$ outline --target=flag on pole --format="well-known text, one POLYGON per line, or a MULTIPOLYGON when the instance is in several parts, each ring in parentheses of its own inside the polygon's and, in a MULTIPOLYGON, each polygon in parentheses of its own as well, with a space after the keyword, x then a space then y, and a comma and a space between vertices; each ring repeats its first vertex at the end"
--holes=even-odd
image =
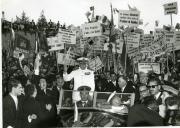
POLYGON ((93 11, 94 10, 94 6, 91 6, 90 9, 90 11, 93 11))
POLYGON ((157 19, 155 22, 155 26, 158 27, 159 25, 159 21, 157 19))

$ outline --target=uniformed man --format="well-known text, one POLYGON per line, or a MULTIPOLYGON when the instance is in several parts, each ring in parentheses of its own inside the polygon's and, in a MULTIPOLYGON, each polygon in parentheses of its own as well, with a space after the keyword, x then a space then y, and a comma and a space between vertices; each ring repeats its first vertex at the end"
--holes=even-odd
MULTIPOLYGON (((73 79, 74 77, 74 89, 72 90, 78 90, 78 88, 85 85, 91 88, 92 89, 89 91, 94 91, 95 89, 94 73, 92 70, 87 69, 88 58, 82 57, 80 58, 77 59, 77 60, 79 63, 79 69, 73 71, 69 74, 67 74, 67 65, 64 65, 64 70, 63 77, 65 81, 69 81, 73 79)), ((73 101, 79 101, 81 99, 79 93, 80 92, 74 92, 72 97, 73 99, 73 101)), ((94 93, 90 93, 91 97, 93 94, 94 93)))

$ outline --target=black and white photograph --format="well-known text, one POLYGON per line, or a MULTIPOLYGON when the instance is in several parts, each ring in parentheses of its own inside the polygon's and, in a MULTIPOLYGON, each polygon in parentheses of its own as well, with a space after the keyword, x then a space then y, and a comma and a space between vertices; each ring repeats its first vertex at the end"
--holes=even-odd
POLYGON ((0 127, 5 128, 49 128, 72 127, 167 127, 171 126, 176 127, 180 127, 180 10, 180 0, 1 0, 1 25, 0 80, 0 94, 1 114, 0 127))

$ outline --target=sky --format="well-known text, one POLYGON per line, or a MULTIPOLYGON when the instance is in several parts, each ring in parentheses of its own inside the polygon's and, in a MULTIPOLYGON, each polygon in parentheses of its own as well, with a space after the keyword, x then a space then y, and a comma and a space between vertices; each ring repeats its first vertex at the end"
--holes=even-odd
MULTIPOLYGON (((153 31, 154 29, 155 24, 155 20, 159 20, 159 27, 162 27, 164 25, 169 25, 171 24, 170 15, 164 15, 164 11, 163 4, 174 2, 178 2, 178 9, 180 10, 180 4, 180 0, 1 0, 1 8, 5 13, 5 17, 6 19, 11 21, 16 19, 16 15, 20 17, 23 11, 24 11, 29 18, 34 20, 37 21, 39 17, 42 10, 43 10, 47 20, 48 22, 50 19, 54 22, 60 21, 61 24, 66 23, 66 25, 70 25, 72 24, 76 26, 80 26, 81 25, 85 22, 87 22, 87 17, 86 19, 85 12, 90 11, 89 9, 90 5, 95 7, 95 15, 104 15, 108 16, 109 19, 110 17, 110 3, 112 3, 113 8, 115 8, 123 10, 128 10, 128 4, 133 7, 135 6, 139 11, 140 9, 140 19, 143 19, 144 24, 139 26, 139 28, 145 29, 145 33, 149 33, 149 31, 153 31), (150 23, 146 26, 145 25, 146 23, 150 23)), ((178 15, 173 14, 172 16, 173 20, 173 24, 175 27, 176 23, 180 23, 180 11, 179 12, 178 15)), ((118 25, 118 14, 114 14, 114 22, 117 27, 118 25)))

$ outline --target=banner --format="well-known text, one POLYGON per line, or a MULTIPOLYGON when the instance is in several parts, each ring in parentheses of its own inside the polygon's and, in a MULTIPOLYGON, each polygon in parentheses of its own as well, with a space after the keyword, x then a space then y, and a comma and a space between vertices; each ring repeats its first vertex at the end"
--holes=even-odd
POLYGON ((141 73, 139 72, 148 73, 150 71, 154 71, 155 73, 160 74, 160 64, 158 63, 138 63, 138 72, 141 73))
POLYGON ((90 23, 84 24, 80 27, 82 27, 83 38, 87 37, 91 37, 100 36, 102 35, 102 28, 100 23, 98 22, 93 22, 95 23, 90 23))
POLYGON ((58 36, 58 38, 59 42, 67 44, 76 44, 76 32, 74 31, 63 29, 59 29, 58 36))
POLYGON ((132 27, 137 27, 139 24, 140 12, 139 11, 125 10, 119 10, 118 21, 118 25, 119 27, 123 25, 126 25, 132 27))
POLYGON ((166 15, 173 14, 177 14, 178 11, 177 2, 173 2, 173 3, 164 4, 163 7, 164 5, 164 14, 166 15))
POLYGON ((15 38, 15 42, 16 50, 17 50, 23 53, 27 53, 28 55, 30 48, 30 40, 29 40, 23 36, 22 36, 18 34, 16 34, 15 38))
POLYGON ((94 58, 95 59, 90 60, 89 64, 89 68, 93 70, 94 71, 96 71, 100 69, 104 66, 102 63, 102 62, 98 56, 94 58))

